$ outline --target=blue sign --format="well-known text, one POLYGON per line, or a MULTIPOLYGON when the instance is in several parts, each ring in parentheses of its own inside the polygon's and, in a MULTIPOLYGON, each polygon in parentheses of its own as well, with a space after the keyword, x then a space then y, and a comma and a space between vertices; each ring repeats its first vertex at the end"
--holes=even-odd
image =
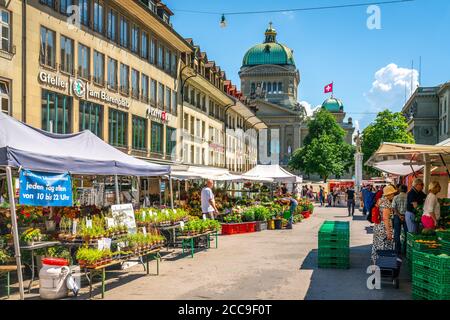
POLYGON ((72 184, 70 175, 68 173, 60 174, 40 172, 25 170, 21 170, 20 175, 20 195, 19 202, 21 205, 42 206, 72 206, 73 202, 72 195, 72 184))
POLYGON ((161 193, 165 192, 166 187, 165 182, 161 182, 160 185, 160 191, 161 193))

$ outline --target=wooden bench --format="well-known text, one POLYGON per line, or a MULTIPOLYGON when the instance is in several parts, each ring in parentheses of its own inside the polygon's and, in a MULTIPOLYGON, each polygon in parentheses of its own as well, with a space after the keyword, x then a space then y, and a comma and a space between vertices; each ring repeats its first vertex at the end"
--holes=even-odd
MULTIPOLYGON (((15 265, 0 265, 0 278, 1 278, 5 275, 7 281, 6 288, 7 294, 7 298, 11 297, 10 296, 10 273, 14 271, 17 271, 17 266, 15 265)), ((24 268, 24 266, 21 267, 24 268)))

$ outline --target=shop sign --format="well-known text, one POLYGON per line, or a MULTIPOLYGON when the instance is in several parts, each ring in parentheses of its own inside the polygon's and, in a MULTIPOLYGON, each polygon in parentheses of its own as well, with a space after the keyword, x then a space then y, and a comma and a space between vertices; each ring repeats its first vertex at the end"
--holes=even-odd
POLYGON ((137 230, 135 218, 133 206, 132 204, 122 204, 118 205, 112 205, 111 207, 112 215, 115 221, 116 225, 123 225, 127 226, 128 230, 128 232, 133 234, 137 233, 137 230))
POLYGON ((160 185, 160 192, 163 193, 165 192, 166 187, 165 182, 161 182, 160 185))
POLYGON ((164 111, 156 108, 150 107, 148 107, 146 112, 146 116, 147 118, 151 118, 159 120, 163 122, 165 122, 169 121, 169 115, 164 111))
POLYGON ((128 108, 130 104, 128 100, 120 97, 114 97, 110 95, 107 91, 101 90, 96 90, 87 83, 80 79, 74 78, 69 78, 69 82, 58 75, 55 76, 44 71, 39 72, 39 81, 43 84, 62 90, 64 90, 69 94, 81 99, 93 98, 101 101, 107 103, 115 105, 119 107, 128 108))
POLYGON ((25 170, 21 170, 20 175, 20 181, 19 202, 21 205, 40 206, 73 206, 72 191, 72 184, 70 175, 67 173, 60 174, 40 172, 25 170))

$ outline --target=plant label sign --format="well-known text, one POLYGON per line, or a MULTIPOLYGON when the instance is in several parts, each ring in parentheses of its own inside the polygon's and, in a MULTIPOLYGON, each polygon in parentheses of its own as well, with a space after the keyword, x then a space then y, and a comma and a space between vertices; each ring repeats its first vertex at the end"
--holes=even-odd
POLYGON ((143 227, 142 229, 144 236, 148 234, 147 233, 146 227, 143 227))
POLYGON ((72 190, 72 181, 70 175, 67 173, 60 174, 32 171, 24 169, 20 171, 19 186, 19 202, 21 205, 40 206, 47 206, 70 207, 73 205, 72 190))
POLYGON ((112 218, 108 218, 106 219, 107 225, 107 227, 108 229, 114 227, 115 225, 115 220, 112 218))
POLYGON ((128 227, 128 232, 132 234, 136 234, 137 230, 133 206, 130 202, 130 204, 126 204, 114 205, 111 206, 112 214, 113 217, 117 225, 124 225, 128 227))
POLYGON ((104 244, 105 244, 103 239, 99 239, 98 241, 97 239, 97 249, 99 250, 103 250, 104 248, 104 244))
POLYGON ((74 236, 77 232, 77 222, 78 221, 74 220, 72 226, 72 233, 74 236))
POLYGON ((111 246, 111 242, 112 242, 111 238, 103 238, 104 245, 104 249, 110 250, 111 246))
POLYGON ((92 220, 91 219, 87 219, 86 217, 86 227, 88 228, 92 228, 92 220))
POLYGON ((183 231, 185 225, 184 221, 180 221, 180 226, 183 231))

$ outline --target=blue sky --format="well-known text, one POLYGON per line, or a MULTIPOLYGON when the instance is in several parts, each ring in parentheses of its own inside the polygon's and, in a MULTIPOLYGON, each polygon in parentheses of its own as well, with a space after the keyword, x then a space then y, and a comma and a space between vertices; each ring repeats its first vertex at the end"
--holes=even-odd
POLYGON ((246 50, 264 39, 264 31, 271 20, 278 33, 278 41, 293 49, 296 63, 301 73, 301 82, 299 88, 299 101, 304 101, 314 107, 322 103, 328 95, 323 94, 323 86, 334 80, 335 86, 335 96, 343 100, 347 115, 358 121, 361 130, 375 117, 374 113, 387 108, 397 111, 401 110, 405 97, 405 84, 409 95, 412 75, 415 88, 418 78, 418 72, 411 72, 411 61, 418 70, 420 55, 422 59, 422 86, 433 86, 450 80, 450 42, 448 37, 450 29, 450 0, 418 0, 401 4, 381 5, 381 30, 368 30, 366 23, 369 16, 366 7, 300 12, 269 13, 249 15, 234 15, 226 16, 228 27, 219 28, 220 15, 193 14, 176 10, 191 10, 220 12, 253 11, 310 7, 367 2, 372 0, 285 0, 281 1, 265 0, 229 0, 225 1, 211 0, 166 0, 167 5, 176 13, 171 19, 175 29, 184 37, 192 37, 208 55, 209 60, 215 60, 226 72, 228 79, 239 85, 238 72, 246 50))

